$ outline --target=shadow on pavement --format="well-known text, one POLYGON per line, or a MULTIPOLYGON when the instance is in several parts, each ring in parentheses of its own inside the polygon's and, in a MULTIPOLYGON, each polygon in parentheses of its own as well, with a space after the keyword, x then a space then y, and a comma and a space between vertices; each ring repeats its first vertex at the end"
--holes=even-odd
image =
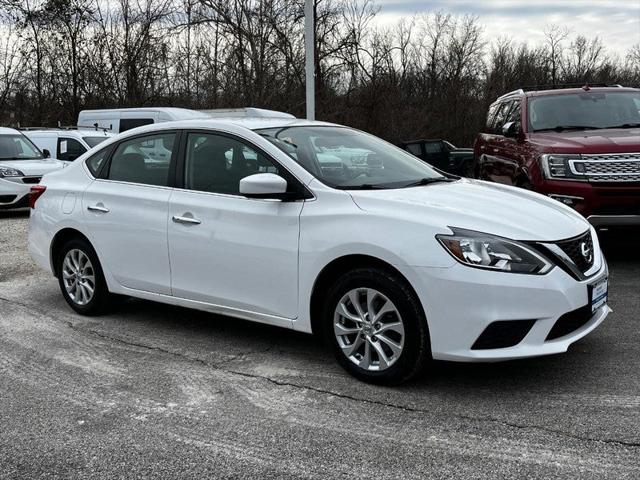
POLYGON ((0 219, 5 218, 28 218, 30 214, 30 210, 28 209, 22 209, 18 210, 0 210, 0 219))

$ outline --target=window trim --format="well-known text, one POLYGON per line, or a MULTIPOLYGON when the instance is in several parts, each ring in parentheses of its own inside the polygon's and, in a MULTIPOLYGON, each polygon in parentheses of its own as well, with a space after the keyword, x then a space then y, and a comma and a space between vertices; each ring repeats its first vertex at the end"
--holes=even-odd
POLYGON ((179 154, 175 167, 175 181, 174 188, 186 192, 219 196, 257 201, 274 201, 274 199, 251 198, 240 194, 231 194, 219 192, 210 192, 186 188, 185 183, 186 158, 187 142, 190 134, 202 134, 222 136, 236 141, 245 145, 250 148, 254 149, 258 154, 263 156, 284 172, 287 174, 283 178, 289 182, 293 182, 295 190, 291 193, 296 194, 292 200, 281 200, 286 202, 311 200, 316 198, 314 194, 310 191, 302 181, 279 161, 249 140, 241 136, 224 131, 208 129, 189 128, 181 131, 180 145, 178 150, 179 154))
POLYGON ((176 134, 174 145, 180 145, 182 133, 183 130, 172 129, 160 130, 150 132, 146 132, 130 136, 104 147, 112 150, 108 152, 107 160, 102 166, 98 175, 95 179, 109 182, 160 188, 175 188, 176 181, 175 174, 175 166, 179 149, 174 147, 170 160, 167 181, 167 185, 155 185, 144 183, 131 182, 119 180, 114 180, 107 178, 110 171, 113 156, 118 148, 124 143, 140 138, 152 136, 159 136, 169 134, 176 134))

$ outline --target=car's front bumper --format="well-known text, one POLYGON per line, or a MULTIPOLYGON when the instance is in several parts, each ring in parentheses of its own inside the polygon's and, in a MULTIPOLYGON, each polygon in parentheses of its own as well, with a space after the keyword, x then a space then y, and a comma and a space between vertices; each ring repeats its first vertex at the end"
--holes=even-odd
POLYGON ((431 338, 432 354, 435 359, 463 361, 495 361, 531 357, 565 352, 571 344, 591 332, 603 321, 610 311, 606 303, 591 314, 590 304, 586 319, 556 338, 547 339, 560 318, 571 312, 584 312, 590 301, 589 286, 608 277, 608 268, 602 256, 600 269, 586 281, 578 281, 557 266, 547 274, 538 276, 488 271, 457 264, 449 268, 413 268, 411 273, 407 272, 420 298, 426 314, 431 338), (522 340, 511 346, 499 348, 477 348, 477 342, 487 327, 494 322, 502 322, 496 325, 522 325, 527 332, 522 340), (529 330, 523 325, 532 325, 529 330))
POLYGON ((591 224, 598 227, 609 226, 621 226, 640 225, 640 183, 596 183, 550 180, 546 180, 536 189, 541 193, 548 195, 570 206, 587 218, 591 224))
POLYGON ((29 184, 21 183, 21 179, 11 177, 9 178, 0 178, 0 209, 11 209, 24 208, 29 206, 28 199, 31 185, 29 184))

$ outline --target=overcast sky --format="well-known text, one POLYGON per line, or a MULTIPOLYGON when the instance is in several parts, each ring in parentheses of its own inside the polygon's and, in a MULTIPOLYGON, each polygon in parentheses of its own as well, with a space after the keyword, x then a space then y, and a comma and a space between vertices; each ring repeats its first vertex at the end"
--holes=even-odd
POLYGON ((380 9, 378 23, 386 23, 415 13, 441 10, 456 14, 471 14, 479 16, 487 39, 508 35, 519 41, 524 41, 533 45, 543 40, 543 31, 546 25, 551 24, 565 25, 570 28, 572 36, 580 34, 590 37, 599 36, 610 53, 624 54, 631 46, 640 42, 640 0, 450 0, 375 0, 380 9))

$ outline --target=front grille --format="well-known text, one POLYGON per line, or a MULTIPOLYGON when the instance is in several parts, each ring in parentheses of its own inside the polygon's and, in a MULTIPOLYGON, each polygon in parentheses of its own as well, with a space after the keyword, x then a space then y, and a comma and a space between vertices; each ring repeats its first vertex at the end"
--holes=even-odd
POLYGON ((589 230, 587 232, 575 238, 564 241, 557 242, 556 244, 569 258, 578 269, 583 273, 589 270, 594 264, 595 255, 591 233, 589 230))
POLYGON ((621 153, 618 154, 582 155, 581 159, 571 160, 569 162, 572 173, 578 176, 583 176, 591 182, 640 182, 640 153, 621 153))
POLYGON ((22 182, 26 184, 38 184, 40 181, 42 177, 40 176, 32 176, 30 177, 24 177, 22 178, 22 182))
POLYGON ((592 318, 592 314, 590 305, 585 305, 585 306, 562 315, 556 322, 546 338, 547 341, 562 337, 571 333, 577 330, 586 324, 592 318))
POLYGON ((502 348, 512 347, 520 343, 531 329, 536 320, 510 320, 508 321, 497 321, 488 325, 472 346, 471 350, 480 350, 502 348))

